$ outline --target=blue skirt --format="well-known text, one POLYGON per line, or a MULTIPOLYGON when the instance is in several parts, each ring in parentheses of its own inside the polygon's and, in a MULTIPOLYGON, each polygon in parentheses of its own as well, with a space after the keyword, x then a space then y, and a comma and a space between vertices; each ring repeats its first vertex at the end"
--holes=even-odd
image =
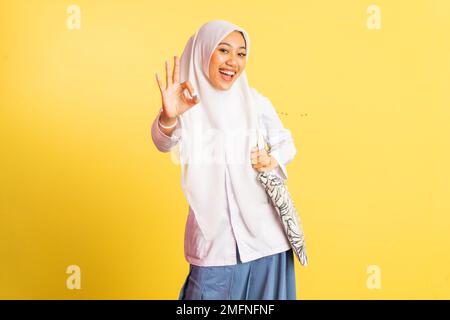
POLYGON ((237 265, 204 267, 190 264, 189 273, 179 294, 179 300, 296 300, 296 285, 293 253, 292 249, 244 263, 240 261, 239 253, 236 246, 237 260, 237 265))

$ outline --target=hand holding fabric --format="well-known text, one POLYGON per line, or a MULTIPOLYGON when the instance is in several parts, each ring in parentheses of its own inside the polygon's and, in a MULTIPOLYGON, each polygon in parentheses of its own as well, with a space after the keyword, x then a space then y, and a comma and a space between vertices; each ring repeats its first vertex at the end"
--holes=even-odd
POLYGON ((266 149, 259 149, 259 150, 255 147, 253 147, 251 153, 251 159, 252 167, 258 171, 259 172, 272 170, 278 166, 278 164, 277 160, 268 153, 266 149))

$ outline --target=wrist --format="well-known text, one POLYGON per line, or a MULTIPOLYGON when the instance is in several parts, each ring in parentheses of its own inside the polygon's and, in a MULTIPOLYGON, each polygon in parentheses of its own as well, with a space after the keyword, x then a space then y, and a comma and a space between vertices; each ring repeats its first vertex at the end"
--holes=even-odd
POLYGON ((177 122, 177 117, 170 117, 166 115, 163 109, 161 109, 160 114, 159 121, 161 125, 169 127, 174 126, 177 122))

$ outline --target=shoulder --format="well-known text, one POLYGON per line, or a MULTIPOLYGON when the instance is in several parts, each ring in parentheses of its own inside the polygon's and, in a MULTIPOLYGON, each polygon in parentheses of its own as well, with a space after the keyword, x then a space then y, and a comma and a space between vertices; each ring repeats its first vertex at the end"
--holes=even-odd
POLYGON ((264 115, 273 115, 273 113, 276 113, 275 109, 270 99, 264 95, 259 91, 255 88, 251 87, 250 91, 252 95, 255 107, 264 115))
POLYGON ((260 103, 270 103, 270 100, 256 89, 257 88, 252 87, 251 86, 250 91, 255 102, 260 103))

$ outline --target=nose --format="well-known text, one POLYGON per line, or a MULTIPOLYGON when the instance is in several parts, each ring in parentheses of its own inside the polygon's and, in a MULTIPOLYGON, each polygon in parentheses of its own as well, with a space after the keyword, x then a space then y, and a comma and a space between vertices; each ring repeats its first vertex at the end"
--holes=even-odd
POLYGON ((236 67, 237 65, 236 59, 233 57, 231 57, 231 58, 227 60, 226 64, 231 67, 236 67))

